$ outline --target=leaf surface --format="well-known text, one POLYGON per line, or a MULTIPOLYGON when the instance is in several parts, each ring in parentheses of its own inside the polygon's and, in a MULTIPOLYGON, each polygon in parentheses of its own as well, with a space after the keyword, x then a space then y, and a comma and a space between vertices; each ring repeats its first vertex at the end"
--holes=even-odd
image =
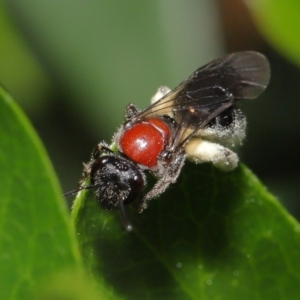
POLYGON ((253 13, 253 15, 257 22, 261 31, 272 44, 281 52, 292 60, 300 64, 300 37, 299 33, 300 19, 299 20, 300 2, 297 0, 291 0, 287 1, 283 0, 272 1, 266 0, 255 0, 247 2, 253 13))
POLYGON ((1 180, 0 211, 0 299, 32 299, 32 294, 36 289, 40 282, 52 274, 70 268, 77 268, 81 263, 78 247, 65 203, 63 201, 59 187, 51 165, 43 148, 36 134, 23 114, 5 90, 0 87, 0 176, 1 180))
POLYGON ((300 297, 299 283, 300 257, 300 244, 299 225, 246 167, 242 165, 232 172, 224 173, 209 165, 197 165, 187 162, 178 181, 173 185, 159 198, 151 201, 144 213, 138 214, 132 209, 128 208, 129 217, 133 225, 133 232, 125 232, 117 212, 105 211, 97 204, 92 191, 83 191, 78 194, 74 205, 73 216, 80 241, 80 246, 87 266, 101 284, 106 284, 109 289, 113 289, 125 299, 268 299, 296 299, 300 297))

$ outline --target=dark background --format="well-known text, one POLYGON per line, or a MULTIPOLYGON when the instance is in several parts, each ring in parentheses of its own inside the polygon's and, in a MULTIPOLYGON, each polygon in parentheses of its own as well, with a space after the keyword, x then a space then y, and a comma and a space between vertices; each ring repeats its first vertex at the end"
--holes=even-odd
POLYGON ((116 129, 122 122, 124 109, 127 103, 132 102, 143 108, 148 107, 150 99, 160 85, 174 87, 198 67, 225 53, 246 50, 258 50, 269 58, 272 72, 270 85, 265 93, 256 100, 243 103, 242 107, 248 119, 248 133, 244 145, 239 151, 242 160, 284 204, 293 215, 300 217, 299 195, 300 191, 299 123, 300 101, 300 69, 275 50, 260 34, 246 6, 240 0, 222 1, 203 0, 199 1, 144 1, 134 0, 123 3, 116 1, 48 1, 13 0, 0 3, 0 81, 11 93, 30 119, 42 140, 50 156, 64 191, 73 189, 81 177, 82 163, 87 161, 94 146, 103 139, 109 142, 116 129))

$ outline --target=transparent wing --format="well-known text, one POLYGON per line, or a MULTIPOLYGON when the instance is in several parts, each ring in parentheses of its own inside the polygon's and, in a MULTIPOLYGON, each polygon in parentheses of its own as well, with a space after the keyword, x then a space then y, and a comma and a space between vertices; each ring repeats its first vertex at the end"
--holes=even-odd
POLYGON ((255 52, 237 52, 217 59, 196 70, 193 74, 161 99, 153 104, 136 116, 136 118, 145 118, 157 115, 167 114, 174 118, 178 125, 176 134, 174 134, 171 144, 173 149, 184 144, 196 132, 227 108, 231 106, 237 101, 243 99, 254 99, 265 89, 269 81, 270 73, 269 63, 266 58, 262 54, 255 52))

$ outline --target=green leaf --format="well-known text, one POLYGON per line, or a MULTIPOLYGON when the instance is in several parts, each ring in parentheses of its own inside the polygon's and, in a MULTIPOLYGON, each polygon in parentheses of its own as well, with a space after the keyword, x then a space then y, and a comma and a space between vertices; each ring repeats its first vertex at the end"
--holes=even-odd
POLYGON ((262 32, 271 43, 280 51, 290 59, 300 64, 300 37, 299 33, 300 21, 299 15, 300 7, 300 1, 296 0, 278 0, 274 1, 264 0, 253 0, 246 2, 252 10, 254 18, 255 18, 262 32))
POLYGON ((1 184, 0 203, 0 299, 32 299, 32 295, 38 286, 40 281, 46 280, 50 275, 70 268, 77 269, 81 264, 78 247, 65 203, 63 202, 58 184, 51 165, 41 144, 30 124, 5 90, 0 87, 0 172, 1 184))
POLYGON ((115 299, 110 291, 104 290, 102 291, 96 288, 95 282, 86 274, 77 270, 69 270, 61 273, 56 273, 55 276, 49 278, 41 284, 35 295, 34 299, 53 300, 61 299, 62 300, 102 300, 115 299))
POLYGON ((187 162, 177 183, 170 186, 160 198, 152 200, 147 208, 142 214, 138 214, 132 209, 128 208, 129 217, 133 225, 133 232, 128 232, 123 228, 118 212, 104 211, 96 202, 91 191, 81 191, 75 201, 73 214, 81 248, 86 264, 97 280, 120 295, 120 299, 249 299, 300 299, 300 280, 300 226, 266 190, 254 175, 242 165, 232 172, 224 173, 209 165, 197 165, 187 162))

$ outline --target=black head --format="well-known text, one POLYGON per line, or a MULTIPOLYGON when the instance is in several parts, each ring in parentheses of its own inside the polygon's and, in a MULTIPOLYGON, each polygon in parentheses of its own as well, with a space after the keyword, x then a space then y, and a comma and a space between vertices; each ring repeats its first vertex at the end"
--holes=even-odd
POLYGON ((120 203, 127 204, 132 202, 141 195, 145 185, 145 180, 143 174, 137 165, 126 159, 116 155, 106 155, 98 158, 92 165, 90 175, 91 184, 94 186, 95 193, 97 200, 102 207, 107 210, 120 209, 120 203))
POLYGON ((107 210, 112 210, 119 209, 123 223, 127 230, 132 230, 131 226, 127 220, 124 209, 124 205, 130 204, 136 199, 140 197, 143 191, 146 181, 145 176, 141 169, 135 164, 129 160, 114 154, 101 156, 95 160, 91 167, 90 176, 91 186, 93 186, 96 198, 100 205, 107 210))
POLYGON ((92 157, 92 162, 89 169, 87 169, 86 176, 90 176, 90 184, 81 186, 77 189, 71 191, 64 194, 65 197, 75 194, 84 189, 93 189, 98 203, 106 210, 115 210, 119 209, 122 221, 126 229, 130 231, 132 228, 126 217, 124 206, 131 203, 140 197, 146 184, 146 178, 142 170, 135 164, 127 159, 115 154, 110 149, 109 155, 97 157, 100 152, 94 153, 92 157))

